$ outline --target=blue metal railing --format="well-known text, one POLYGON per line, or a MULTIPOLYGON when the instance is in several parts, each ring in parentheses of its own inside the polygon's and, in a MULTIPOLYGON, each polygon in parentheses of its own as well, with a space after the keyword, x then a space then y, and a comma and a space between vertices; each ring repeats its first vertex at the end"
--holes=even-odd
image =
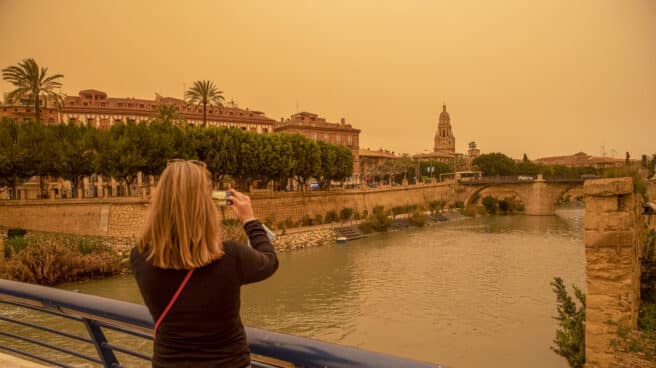
MULTIPOLYGON (((43 338, 35 338, 17 335, 6 328, 0 331, 0 335, 12 341, 17 340, 30 345, 34 345, 53 350, 107 368, 123 368, 115 352, 128 355, 142 362, 138 367, 150 365, 151 356, 124 346, 111 343, 106 336, 105 331, 113 331, 152 341, 153 322, 146 306, 52 288, 0 279, 0 303, 12 306, 41 312, 79 322, 86 330, 88 337, 77 336, 69 332, 11 318, 9 313, 0 316, 0 320, 16 326, 26 327, 65 338, 82 345, 92 345, 95 349, 96 355, 91 355, 46 342, 43 338)), ((435 368, 440 366, 431 364, 319 341, 247 327, 246 332, 250 347, 254 367, 382 367, 435 368)), ((72 367, 71 365, 57 360, 51 356, 45 356, 6 344, 0 344, 0 350, 24 356, 37 361, 64 368, 72 367)))

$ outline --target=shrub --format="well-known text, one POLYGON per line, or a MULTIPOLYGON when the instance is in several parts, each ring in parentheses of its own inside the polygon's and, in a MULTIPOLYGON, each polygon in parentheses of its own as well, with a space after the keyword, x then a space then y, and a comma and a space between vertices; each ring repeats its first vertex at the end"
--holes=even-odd
POLYGON ((273 227, 274 222, 274 218, 272 216, 268 216, 263 220, 263 224, 270 228, 273 227))
POLYGON ((8 238, 5 242, 4 256, 7 258, 11 257, 12 255, 20 253, 23 249, 27 247, 28 243, 27 239, 21 236, 13 236, 15 237, 8 238))
POLYGON ((414 226, 422 227, 424 226, 426 222, 427 216, 419 211, 414 211, 410 216, 408 219, 410 224, 414 226))
POLYGON ((292 220, 291 218, 287 218, 285 221, 285 227, 288 228, 293 228, 297 226, 297 223, 292 220))
POLYGON ((373 224, 369 221, 364 221, 358 225, 358 227, 362 233, 367 234, 368 234, 374 231, 373 224))
POLYGON ((486 210, 488 214, 496 214, 498 209, 498 201, 495 197, 487 196, 483 198, 482 203, 486 210))
POLYGON ((238 219, 234 218, 226 218, 222 220, 222 225, 225 227, 231 227, 238 226, 240 225, 240 221, 238 219))
POLYGON ((511 204, 505 199, 498 201, 498 207, 500 212, 502 213, 506 213, 510 212, 511 204))
POLYGON ((356 211, 355 213, 354 211, 353 218, 355 220, 360 220, 361 218, 360 213, 356 211))
POLYGON ((485 215, 486 213, 486 209, 480 206, 469 206, 459 212, 463 215, 470 217, 475 217, 481 215, 485 215))
POLYGON ((27 232, 25 229, 19 228, 12 228, 7 230, 7 238, 10 239, 16 237, 23 237, 25 236, 27 232))
POLYGON ((407 213, 407 210, 405 206, 396 206, 398 207, 393 207, 391 210, 393 217, 395 217, 400 214, 407 213))
POLYGON ((332 223, 337 221, 338 220, 338 216, 336 211, 335 210, 331 210, 326 213, 324 221, 326 223, 332 223))
POLYGON ((317 225, 319 225, 323 223, 323 216, 321 214, 317 214, 316 216, 315 214, 315 218, 314 220, 317 225))
POLYGON ((456 201, 454 205, 456 209, 457 208, 462 209, 464 208, 464 202, 462 201, 456 201))
POLYGON ((310 215, 304 214, 300 222, 301 226, 311 226, 314 224, 314 220, 313 219, 308 216, 310 215))
POLYGON ((381 232, 387 231, 391 224, 392 224, 392 220, 389 216, 389 211, 386 211, 383 206, 378 206, 374 208, 373 212, 366 221, 370 223, 373 230, 381 232))
POLYGON ((112 250, 103 244, 98 240, 86 238, 80 238, 75 241, 77 244, 77 248, 80 253, 84 255, 95 253, 99 253, 112 250))
POLYGON ((120 271, 121 265, 119 256, 109 248, 99 252, 82 254, 79 249, 79 244, 72 240, 60 239, 56 241, 49 240, 30 243, 27 247, 4 262, 0 268, 0 277, 20 281, 44 285, 53 285, 63 282, 116 274, 120 271))
POLYGON ((351 219, 352 217, 354 212, 353 208, 350 208, 346 207, 348 208, 343 208, 340 212, 340 219, 343 221, 347 221, 351 219))
POLYGON ((556 345, 551 347, 554 352, 566 359, 572 368, 583 368, 585 361, 585 309, 586 301, 585 294, 575 286, 573 286, 575 295, 579 302, 578 307, 567 291, 563 281, 560 277, 556 277, 551 283, 552 288, 557 298, 557 316, 553 318, 559 321, 560 328, 556 331, 556 337, 553 342, 556 345))
POLYGON ((364 209, 362 212, 361 218, 365 219, 368 217, 368 213, 369 214, 367 209, 364 209))

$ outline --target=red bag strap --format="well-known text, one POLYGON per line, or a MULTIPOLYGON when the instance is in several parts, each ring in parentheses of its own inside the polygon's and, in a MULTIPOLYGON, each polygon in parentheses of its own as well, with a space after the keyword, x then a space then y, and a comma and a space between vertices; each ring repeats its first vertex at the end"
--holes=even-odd
POLYGON ((155 336, 158 328, 160 324, 168 313, 173 305, 188 282, 194 270, 195 269, 190 269, 183 280, 179 286, 177 290, 169 302, 167 306, 158 319, 155 324, 153 332, 153 336, 155 336))

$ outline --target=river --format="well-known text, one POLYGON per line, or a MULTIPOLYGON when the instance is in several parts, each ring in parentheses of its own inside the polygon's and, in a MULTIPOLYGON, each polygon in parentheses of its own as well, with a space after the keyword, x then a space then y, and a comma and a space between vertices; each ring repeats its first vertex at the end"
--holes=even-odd
MULTIPOLYGON (((280 254, 280 270, 269 280, 244 287, 242 295, 242 316, 246 325, 338 343, 461 368, 476 367, 567 367, 565 360, 549 350, 558 324, 552 317, 555 313, 555 297, 549 284, 555 276, 562 276, 568 285, 584 286, 583 212, 579 210, 560 210, 557 216, 500 216, 461 220, 423 228, 416 228, 376 235, 343 245, 299 250, 280 254)), ((108 279, 65 284, 62 288, 138 303, 143 303, 132 276, 122 276, 108 279)))

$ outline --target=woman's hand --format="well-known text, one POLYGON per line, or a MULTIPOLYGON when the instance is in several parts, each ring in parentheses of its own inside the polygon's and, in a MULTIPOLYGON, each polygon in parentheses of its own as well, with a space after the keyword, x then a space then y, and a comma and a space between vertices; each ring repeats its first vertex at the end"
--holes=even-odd
POLYGON ((229 206, 234 214, 239 220, 243 224, 256 219, 253 212, 251 205, 251 200, 248 196, 233 189, 229 190, 231 194, 229 200, 233 203, 229 206))

